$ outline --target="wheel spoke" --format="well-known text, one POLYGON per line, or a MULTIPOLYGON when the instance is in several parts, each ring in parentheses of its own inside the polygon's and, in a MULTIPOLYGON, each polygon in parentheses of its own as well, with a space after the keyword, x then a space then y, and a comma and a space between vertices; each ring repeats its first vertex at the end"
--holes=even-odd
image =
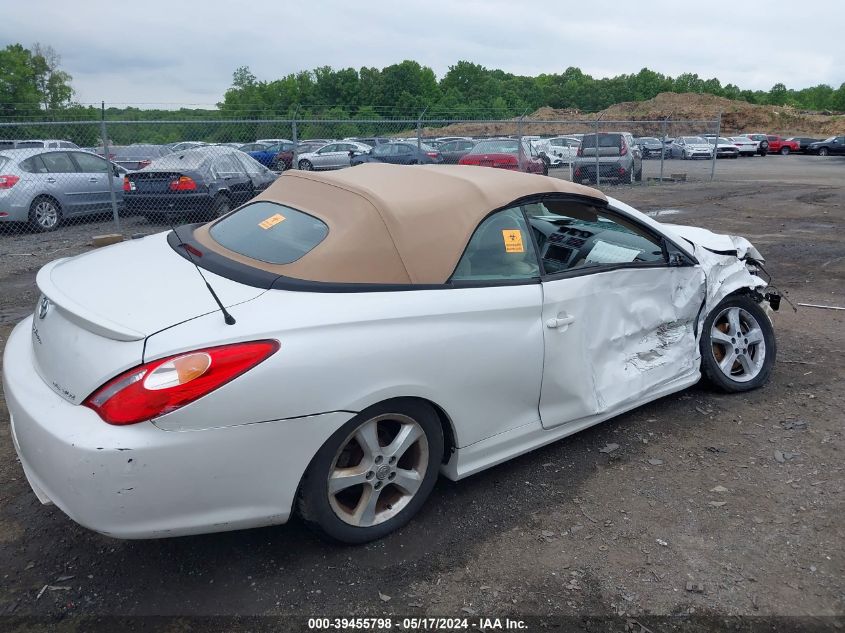
POLYGON ((734 346, 730 336, 722 331, 716 327, 713 327, 711 333, 711 340, 716 343, 720 343, 726 346, 734 346))
POLYGON ((329 481, 329 493, 333 495, 354 486, 367 483, 366 475, 368 471, 366 468, 354 467, 356 468, 340 468, 333 471, 329 481))
POLYGON ((377 427, 378 423, 374 420, 361 426, 355 434, 355 438, 364 452, 371 458, 381 451, 381 447, 378 440, 378 432, 377 427))
POLYGON ((730 309, 727 316, 730 327, 729 333, 737 335, 741 335, 740 314, 739 308, 734 307, 730 309))
POLYGON ((732 368, 737 358, 737 354, 735 352, 733 348, 731 348, 719 364, 720 368, 726 375, 730 376, 732 368))
POLYGON ((399 432, 391 443, 391 444, 384 448, 385 455, 396 457, 397 462, 404 454, 419 438, 422 434, 422 430, 417 424, 403 424, 399 432))
POLYGON ((360 499, 351 518, 353 524, 360 526, 369 526, 373 524, 375 520, 376 508, 381 490, 376 490, 370 486, 365 486, 360 499))
POLYGON ((756 344, 763 342, 764 338, 762 330, 758 327, 754 327, 745 334, 744 337, 747 341, 749 345, 756 344))
POLYGON ((755 367, 750 358, 747 354, 742 354, 738 359, 743 369, 744 373, 748 376, 753 376, 755 373, 755 367))
POLYGON ((422 482, 422 477, 420 473, 415 470, 401 469, 396 469, 396 476, 393 480, 392 483, 407 494, 412 495, 418 490, 422 482))

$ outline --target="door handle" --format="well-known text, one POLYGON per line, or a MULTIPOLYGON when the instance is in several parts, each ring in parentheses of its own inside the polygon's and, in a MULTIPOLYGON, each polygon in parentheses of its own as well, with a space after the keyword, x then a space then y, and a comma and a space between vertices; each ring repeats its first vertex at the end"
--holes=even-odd
POLYGON ((551 329, 561 328, 572 324, 576 319, 570 315, 564 314, 556 318, 551 318, 546 321, 546 326, 551 329))
POLYGON ((94 183, 98 182, 99 179, 96 177, 90 177, 88 180, 89 182, 94 183))
POLYGON ((46 182, 51 183, 55 183, 56 181, 56 179, 51 177, 46 179, 46 182))

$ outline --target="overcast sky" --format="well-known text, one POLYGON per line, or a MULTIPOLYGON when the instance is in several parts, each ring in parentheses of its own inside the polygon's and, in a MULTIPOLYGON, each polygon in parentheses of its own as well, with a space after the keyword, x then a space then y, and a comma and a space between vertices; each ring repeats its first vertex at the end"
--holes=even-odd
POLYGON ((336 67, 381 67, 410 58, 433 68, 439 79, 455 61, 463 59, 518 74, 555 73, 573 65, 596 77, 636 72, 644 67, 673 76, 687 71, 749 89, 769 89, 779 81, 794 89, 824 83, 838 87, 845 79, 845 38, 832 34, 845 25, 845 3, 840 0, 750 0, 595 2, 535 2, 514 0, 332 1, 146 0, 142 2, 33 0, 15 3, 0 19, 0 47, 11 43, 52 45, 62 57, 62 67, 72 75, 77 101, 122 104, 213 104, 222 99, 236 67, 247 65, 259 79, 272 80, 293 72, 325 65, 336 67))

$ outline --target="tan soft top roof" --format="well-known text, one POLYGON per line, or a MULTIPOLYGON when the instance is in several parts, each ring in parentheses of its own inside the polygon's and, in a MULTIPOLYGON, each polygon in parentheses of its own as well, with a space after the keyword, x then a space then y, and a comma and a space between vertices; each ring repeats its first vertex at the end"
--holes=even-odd
POLYGON ((196 229, 194 236, 201 244, 231 259, 281 275, 306 280, 341 283, 416 284, 443 284, 453 272, 472 234, 480 222, 493 211, 527 196, 548 193, 560 193, 589 197, 606 204, 606 197, 599 191, 560 179, 485 167, 463 166, 403 166, 383 164, 365 164, 333 172, 288 171, 255 199, 280 203, 317 217, 328 225, 329 233, 323 241, 300 259, 289 264, 275 265, 255 260, 226 249, 211 238, 208 224, 196 229))

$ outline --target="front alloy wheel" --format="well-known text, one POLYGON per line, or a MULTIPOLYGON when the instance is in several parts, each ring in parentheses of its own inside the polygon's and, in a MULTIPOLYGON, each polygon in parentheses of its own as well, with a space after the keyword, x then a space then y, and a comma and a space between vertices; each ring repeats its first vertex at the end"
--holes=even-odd
POLYGON ((299 510, 304 520, 325 536, 345 543, 362 543, 382 537, 404 525, 422 506, 434 485, 443 451, 443 436, 439 420, 431 407, 420 401, 399 399, 376 405, 361 413, 338 430, 315 455, 300 487, 299 510))
POLYGON ((760 386, 766 382, 774 364, 776 352, 776 344, 771 321, 760 305, 747 296, 733 295, 722 301, 706 320, 701 339, 702 371, 713 384, 726 391, 746 391, 760 386))

